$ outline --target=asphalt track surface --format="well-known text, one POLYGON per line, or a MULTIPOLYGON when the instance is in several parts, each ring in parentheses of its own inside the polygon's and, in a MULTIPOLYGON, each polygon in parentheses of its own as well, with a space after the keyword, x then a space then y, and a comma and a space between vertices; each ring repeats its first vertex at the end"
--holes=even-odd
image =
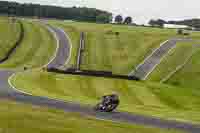
POLYGON ((177 42, 179 42, 194 41, 190 39, 177 39, 179 38, 175 39, 168 40, 162 44, 161 45, 161 46, 152 52, 153 53, 149 55, 142 63, 137 66, 135 70, 134 70, 128 75, 131 76, 135 76, 142 80, 145 80, 155 68, 161 61, 165 55, 167 55, 168 52, 175 47, 177 42))
MULTIPOLYGON (((178 129, 191 133, 200 133, 200 125, 198 125, 187 123, 175 121, 167 120, 161 120, 161 119, 148 116, 144 116, 131 113, 123 112, 118 112, 108 113, 98 112, 94 111, 92 106, 86 105, 81 105, 77 103, 73 103, 61 101, 60 100, 50 99, 46 97, 42 97, 34 96, 20 92, 11 87, 8 82, 8 78, 16 72, 12 71, 1 70, 0 73, 0 98, 13 100, 17 102, 25 103, 35 105, 48 107, 63 110, 67 112, 75 112, 80 113, 87 116, 94 117, 94 118, 117 122, 125 122, 135 124, 139 124, 143 125, 169 129, 178 129)), ((58 49, 56 58, 49 64, 48 63, 48 67, 57 67, 65 64, 65 62, 69 55, 69 49, 66 47, 69 47, 69 42, 66 38, 64 33, 61 29, 55 28, 50 27, 56 34, 60 41, 59 42, 59 47, 65 47, 65 50, 61 49, 58 49)))

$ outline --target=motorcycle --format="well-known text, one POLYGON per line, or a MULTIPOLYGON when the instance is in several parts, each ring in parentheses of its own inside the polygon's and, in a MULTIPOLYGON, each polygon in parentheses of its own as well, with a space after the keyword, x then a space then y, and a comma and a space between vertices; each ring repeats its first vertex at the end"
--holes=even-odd
POLYGON ((104 112, 111 112, 115 110, 118 106, 119 104, 119 100, 117 95, 117 99, 115 95, 115 99, 113 95, 109 95, 107 96, 103 96, 103 100, 99 103, 96 105, 94 109, 97 111, 104 112))

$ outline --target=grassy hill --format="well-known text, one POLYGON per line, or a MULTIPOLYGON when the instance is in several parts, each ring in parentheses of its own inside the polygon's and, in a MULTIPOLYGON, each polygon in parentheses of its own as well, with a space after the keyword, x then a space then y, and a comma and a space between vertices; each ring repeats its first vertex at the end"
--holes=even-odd
POLYGON ((10 49, 14 46, 16 42, 19 38, 20 37, 21 29, 20 25, 18 21, 12 21, 5 17, 0 17, 0 59, 4 58, 10 49))
MULTIPOLYGON (((185 63, 184 67, 179 70, 164 82, 172 85, 150 82, 139 82, 123 80, 90 77, 74 76, 48 73, 35 70, 23 73, 19 73, 10 80, 15 86, 23 91, 39 96, 46 96, 63 100, 77 102, 94 105, 98 102, 99 98, 103 95, 117 92, 120 96, 121 102, 119 110, 158 117, 165 119, 170 119, 196 123, 200 123, 200 92, 198 87, 199 75, 199 58, 200 54, 198 45, 192 45, 195 43, 180 43, 172 50, 168 54, 153 72, 150 76, 149 80, 159 82, 165 78, 179 66, 185 63)), ((66 67, 73 67, 76 63, 76 59, 79 42, 80 34, 83 30, 86 34, 86 45, 81 66, 82 69, 102 70, 111 71, 118 74, 127 74, 140 63, 156 48, 164 41, 177 35, 175 30, 116 25, 72 22, 49 21, 50 24, 63 28, 68 34, 72 42, 72 55, 69 64, 66 64, 66 67), (115 34, 119 31, 119 35, 115 34)), ((0 109, 10 111, 3 111, 0 115, 5 116, 10 114, 14 114, 10 119, 15 118, 19 118, 15 121, 9 121, 11 128, 4 126, 8 131, 13 131, 26 132, 30 130, 34 132, 36 127, 41 131, 52 132, 63 131, 76 132, 76 130, 87 126, 87 124, 96 123, 90 128, 84 128, 86 133, 95 131, 100 132, 106 127, 109 133, 116 132, 132 132, 132 131, 148 133, 165 132, 164 130, 140 127, 142 126, 118 125, 109 122, 107 126, 100 121, 87 118, 58 111, 59 115, 57 115, 57 111, 53 110, 49 113, 46 109, 43 113, 35 111, 33 115, 30 109, 26 109, 15 103, 5 103, 9 105, 8 109, 0 105, 0 109), (22 120, 19 114, 15 114, 12 110, 17 110, 24 115, 24 110, 27 117, 22 120), (26 124, 25 128, 19 128, 21 123, 26 124), (9 109, 13 106, 17 109, 9 109), (46 122, 48 117, 52 118, 46 122), (77 125, 73 124, 78 121, 77 125), (69 127, 66 127, 66 122, 69 127), (70 119, 68 122, 66 118, 70 119)), ((56 45, 52 34, 43 26, 36 22, 24 20, 23 24, 25 31, 25 36, 22 42, 10 59, 3 64, 0 64, 0 68, 23 68, 24 66, 32 68, 37 68, 47 63, 54 53, 56 45)), ((199 33, 193 33, 192 38, 198 39, 199 33)))
POLYGON ((50 23, 64 28, 69 35, 72 40, 73 46, 72 59, 71 66, 76 63, 77 50, 79 43, 80 33, 85 31, 86 35, 86 44, 84 54, 82 59, 83 59, 81 66, 82 69, 103 70, 108 71, 112 71, 118 74, 127 74, 135 67, 148 55, 163 42, 168 39, 172 37, 176 36, 176 30, 172 30, 155 28, 151 28, 130 26, 119 25, 101 24, 88 23, 72 22, 51 21, 50 23), (119 35, 114 34, 119 31, 119 35))
POLYGON ((123 80, 89 77, 74 76, 66 75, 55 74, 43 72, 35 71, 31 71, 33 72, 20 73, 14 76, 11 81, 15 86, 23 91, 36 95, 41 96, 47 96, 52 98, 56 98, 64 100, 69 101, 79 102, 83 104, 88 104, 95 105, 98 101, 101 96, 115 92, 116 92, 120 95, 121 103, 119 109, 125 111, 137 113, 145 115, 149 115, 166 119, 174 119, 184 121, 190 121, 200 123, 200 98, 200 90, 193 88, 181 88, 157 83, 145 82, 139 82, 123 80))
POLYGON ((200 82, 200 74, 199 76, 200 70, 200 64, 199 60, 200 56, 200 48, 196 48, 196 52, 195 52, 184 66, 183 68, 178 71, 168 80, 167 79, 166 83, 178 86, 190 88, 195 88, 199 89, 200 87, 199 88, 200 82))
POLYGON ((199 49, 200 47, 195 47, 197 46, 193 44, 197 44, 197 42, 181 42, 177 43, 176 47, 170 51, 169 52, 162 60, 155 69, 149 76, 149 80, 156 81, 161 81, 167 77, 170 73, 175 72, 175 71, 177 67, 183 65, 187 60, 188 62, 188 58, 190 58, 194 51, 195 50, 199 49))
POLYGON ((5 63, 1 64, 0 65, 1 68, 23 68, 24 66, 32 68, 36 67, 40 67, 48 62, 53 55, 56 48, 56 42, 52 34, 43 26, 36 22, 32 22, 24 20, 21 22, 23 23, 24 31, 24 37, 21 43, 14 53, 11 56, 5 63))
POLYGON ((174 49, 165 57, 163 59, 161 62, 151 74, 148 80, 155 81, 162 81, 162 82, 177 86, 189 88, 198 88, 200 79, 199 72, 200 72, 199 69, 200 45, 200 41, 198 42, 199 41, 195 42, 192 42, 178 43, 176 48, 174 49))
MULTIPOLYGON (((144 82, 137 82, 131 81, 100 78, 63 75, 49 73, 37 71, 29 71, 31 72, 21 73, 12 78, 12 82, 16 87, 21 89, 26 92, 41 96, 45 96, 70 101, 80 102, 84 104, 89 104, 94 105, 102 95, 109 94, 113 92, 118 92, 122 101, 119 109, 123 111, 127 111, 146 115, 150 115, 167 119, 173 119, 200 123, 199 111, 200 103, 199 97, 200 93, 198 89, 189 87, 181 88, 158 83, 144 82)), ((103 70, 111 70, 115 73, 126 74, 134 68, 138 64, 149 54, 162 43, 161 42, 172 37, 176 36, 176 31, 174 30, 151 28, 116 25, 108 25, 87 23, 71 22, 51 21, 48 23, 63 28, 68 33, 72 43, 72 57, 69 65, 71 66, 75 65, 80 32, 82 31, 86 32, 86 49, 84 53, 83 63, 80 67, 84 69, 103 70), (119 32, 119 36, 115 36, 115 32, 119 32)), ((171 71, 176 69, 178 65, 182 65, 191 54, 194 48, 197 48, 191 43, 180 43, 172 50, 169 53, 158 66, 154 72, 150 75, 150 80, 159 82, 168 75, 171 71)), ((196 39, 199 34, 196 33, 191 36, 196 39)))
POLYGON ((66 113, 58 110, 45 108, 45 107, 42 108, 37 106, 33 106, 22 104, 17 103, 7 100, 2 100, 1 98, 0 103, 0 112, 1 110, 0 117, 0 132, 5 133, 15 132, 16 133, 33 133, 38 132, 47 133, 95 133, 100 133, 104 132, 113 133, 120 133, 125 132, 130 133, 134 132, 147 133, 182 133, 174 130, 167 130, 149 127, 145 127, 137 125, 133 125, 118 123, 112 123, 112 122, 96 120, 92 118, 73 113, 66 113))

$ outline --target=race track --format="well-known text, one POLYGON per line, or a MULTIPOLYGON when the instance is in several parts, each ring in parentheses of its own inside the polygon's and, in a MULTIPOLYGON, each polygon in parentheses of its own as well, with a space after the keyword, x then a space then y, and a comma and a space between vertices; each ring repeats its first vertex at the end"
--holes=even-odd
MULTIPOLYGON (((79 113, 99 119, 109 120, 117 122, 126 122, 136 124, 140 124, 144 125, 157 127, 162 128, 166 128, 166 129, 170 128, 183 130, 192 133, 199 133, 200 131, 200 125, 196 125, 188 123, 173 121, 166 120, 162 120, 158 118, 151 117, 127 113, 125 112, 119 112, 107 113, 95 112, 91 106, 85 105, 81 105, 77 103, 71 103, 53 99, 50 99, 46 97, 42 97, 34 96, 20 92, 10 86, 7 79, 15 73, 15 71, 1 70, 0 73, 0 98, 4 98, 12 100, 23 103, 26 103, 34 105, 43 106, 59 109, 61 109, 68 112, 75 112, 79 113)), ((49 28, 54 31, 59 41, 59 47, 57 51, 57 53, 55 57, 48 65, 48 67, 59 67, 65 64, 66 61, 69 57, 70 50, 69 47, 69 42, 66 37, 62 29, 56 28, 54 26, 54 28, 50 26, 49 28)))
POLYGON ((183 42, 194 41, 190 39, 170 39, 172 40, 168 40, 160 45, 160 47, 154 50, 143 62, 136 67, 136 69, 132 70, 129 74, 129 76, 135 76, 142 80, 145 80, 155 68, 161 61, 165 55, 167 55, 169 51, 173 49, 175 46, 176 48, 176 43, 179 42, 183 42))

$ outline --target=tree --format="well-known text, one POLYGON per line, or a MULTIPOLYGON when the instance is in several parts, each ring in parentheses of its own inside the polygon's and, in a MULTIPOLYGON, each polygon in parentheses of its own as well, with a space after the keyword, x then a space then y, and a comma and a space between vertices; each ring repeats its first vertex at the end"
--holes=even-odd
POLYGON ((183 29, 178 29, 177 34, 179 35, 183 35, 183 29))
POLYGON ((161 27, 165 26, 163 25, 167 23, 165 20, 159 19, 157 20, 157 24, 161 27))
POLYGON ((115 18, 115 22, 118 23, 122 23, 123 19, 124 18, 120 15, 117 15, 115 18))
POLYGON ((132 17, 129 16, 125 18, 124 23, 125 24, 131 24, 132 22, 132 17))
POLYGON ((109 23, 110 20, 109 19, 110 16, 109 16, 105 14, 101 14, 96 17, 96 22, 103 23, 109 23))
POLYGON ((19 16, 38 17, 52 18, 63 19, 67 19, 81 21, 94 22, 98 21, 97 20, 105 23, 109 23, 110 22, 112 17, 112 13, 105 11, 93 8, 79 7, 65 7, 52 6, 35 4, 22 4, 15 2, 4 1, 0 1, 0 14, 7 14, 11 16, 15 16, 13 15, 19 16))
POLYGON ((152 26, 159 27, 163 27, 163 25, 167 23, 165 20, 160 19, 154 20, 152 18, 149 22, 150 25, 152 26))

